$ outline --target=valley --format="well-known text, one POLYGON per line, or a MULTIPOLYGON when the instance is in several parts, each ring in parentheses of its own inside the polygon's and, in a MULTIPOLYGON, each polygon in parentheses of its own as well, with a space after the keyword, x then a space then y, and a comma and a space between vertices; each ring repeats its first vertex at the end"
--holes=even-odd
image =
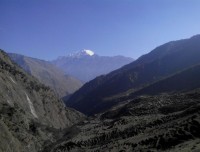
MULTIPOLYGON (((0 137, 0 152, 67 152, 103 152, 108 151, 113 152, 120 151, 118 152, 146 151, 151 152, 164 151, 177 152, 181 151, 186 152, 190 151, 195 152, 200 151, 200 53, 200 36, 197 35, 190 38, 176 41, 171 41, 156 48, 147 54, 124 66, 107 74, 101 75, 84 84, 80 80, 68 75, 61 69, 57 67, 50 62, 24 56, 17 54, 8 54, 1 49, 0 54, 0 128, 1 132, 0 137)), ((94 53, 86 54, 83 52, 76 54, 76 60, 82 56, 89 59, 94 53)))
POLYGON ((200 0, 0 0, 0 152, 200 152, 200 14, 200 0))

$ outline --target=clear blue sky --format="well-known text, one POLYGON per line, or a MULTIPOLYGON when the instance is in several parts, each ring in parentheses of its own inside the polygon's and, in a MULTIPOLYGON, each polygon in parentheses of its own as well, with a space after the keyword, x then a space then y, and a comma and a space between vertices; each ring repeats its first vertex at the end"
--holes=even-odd
POLYGON ((148 52, 157 46, 169 41, 174 40, 191 37, 193 35, 200 34, 200 0, 0 0, 0 48, 9 52, 13 52, 30 56, 42 59, 50 60, 70 53, 74 51, 85 49, 90 49, 101 55, 107 55, 111 56, 116 55, 122 55, 136 58, 143 54, 148 52))

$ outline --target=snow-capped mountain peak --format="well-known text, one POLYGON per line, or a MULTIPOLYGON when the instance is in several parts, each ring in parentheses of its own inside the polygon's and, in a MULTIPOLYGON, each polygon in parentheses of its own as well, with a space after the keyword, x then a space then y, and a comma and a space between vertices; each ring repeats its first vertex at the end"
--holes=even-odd
POLYGON ((82 49, 84 50, 74 52, 69 54, 65 56, 60 56, 56 59, 60 60, 68 58, 76 58, 77 59, 87 57, 91 57, 96 55, 92 50, 86 49, 82 49))
POLYGON ((87 56, 93 56, 96 54, 94 52, 88 49, 84 49, 84 50, 72 53, 66 56, 66 57, 79 58, 87 56))
POLYGON ((94 55, 94 52, 90 50, 84 49, 83 52, 85 52, 87 55, 92 56, 94 55))
POLYGON ((82 49, 82 50, 72 53, 66 56, 60 57, 55 60, 52 61, 52 63, 61 69, 67 74, 75 77, 84 82, 87 82, 93 79, 98 76, 106 74, 123 66, 133 61, 133 60, 134 59, 121 56, 103 56, 99 55, 88 49, 82 49))

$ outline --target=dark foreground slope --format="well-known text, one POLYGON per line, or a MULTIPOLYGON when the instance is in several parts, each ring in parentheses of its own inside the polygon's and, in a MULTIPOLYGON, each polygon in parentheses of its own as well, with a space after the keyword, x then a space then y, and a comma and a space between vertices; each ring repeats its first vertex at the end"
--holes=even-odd
POLYGON ((140 151, 170 151, 174 151, 178 152, 183 151, 200 151, 200 90, 195 90, 189 92, 172 94, 170 95, 165 94, 157 96, 145 96, 133 99, 127 104, 118 108, 115 108, 99 116, 99 118, 91 119, 83 123, 78 125, 74 134, 70 134, 70 139, 64 139, 48 149, 47 151, 56 152, 76 151, 89 152, 93 151, 104 152, 127 151, 125 152, 140 151))
POLYGON ((29 75, 16 65, 12 62, 5 52, 0 50, 0 152, 35 152, 41 150, 44 145, 52 142, 56 139, 55 132, 64 128, 70 127, 78 122, 83 118, 82 114, 74 110, 69 108, 65 108, 62 101, 58 100, 53 91, 48 87, 40 83, 33 77, 29 75))
POLYGON ((10 53, 9 55, 14 62, 15 62, 27 72, 35 77, 42 83, 46 85, 51 87, 59 96, 60 98, 63 97, 67 96, 73 93, 77 90, 82 86, 82 82, 68 75, 64 74, 64 72, 59 69, 54 65, 50 62, 33 58, 32 58, 17 54, 14 54, 10 53))
POLYGON ((106 99, 132 89, 132 91, 136 91, 150 84, 167 77, 173 74, 188 68, 192 66, 200 63, 200 36, 198 35, 188 39, 170 42, 158 47, 149 53, 141 57, 137 60, 128 65, 125 66, 120 69, 113 72, 107 75, 99 77, 85 84, 83 87, 73 94, 67 103, 67 105, 72 107, 84 113, 89 115, 104 111, 107 107, 103 105, 108 105, 111 103, 105 103, 105 99, 106 99))

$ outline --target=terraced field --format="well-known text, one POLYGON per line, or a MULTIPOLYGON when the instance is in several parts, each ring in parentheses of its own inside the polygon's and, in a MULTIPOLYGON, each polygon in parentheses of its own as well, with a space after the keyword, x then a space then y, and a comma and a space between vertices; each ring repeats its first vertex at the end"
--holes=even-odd
POLYGON ((70 138, 68 133, 59 141, 54 145, 46 149, 46 151, 50 149, 55 152, 74 151, 140 151, 200 151, 200 90, 191 91, 191 92, 168 95, 164 94, 157 96, 143 96, 133 100, 127 104, 104 113, 97 116, 97 118, 89 118, 74 128, 72 126, 71 131, 70 138))

